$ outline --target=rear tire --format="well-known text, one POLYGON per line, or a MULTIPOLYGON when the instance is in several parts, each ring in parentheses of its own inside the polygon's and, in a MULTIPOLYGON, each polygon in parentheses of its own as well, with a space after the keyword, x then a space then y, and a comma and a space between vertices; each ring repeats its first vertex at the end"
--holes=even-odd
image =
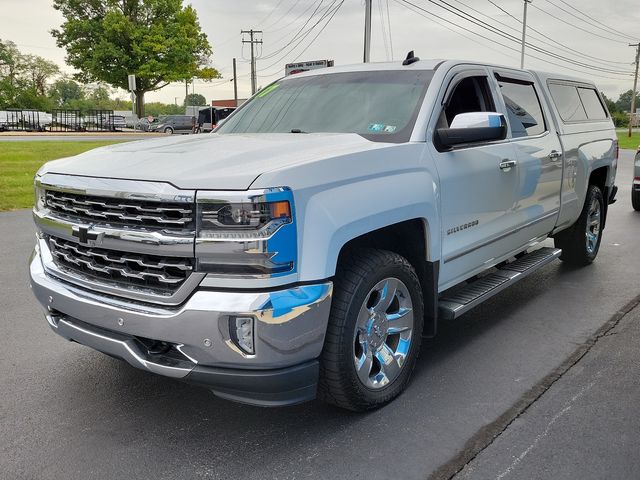
POLYGON ((337 270, 334 285, 334 294, 328 328, 322 353, 318 397, 327 402, 339 407, 355 411, 363 411, 377 408, 391 401, 406 388, 419 353, 423 324, 423 302, 421 286, 415 271, 408 261, 396 253, 374 249, 363 249, 345 256, 337 270))
POLYGON ((566 263, 573 266, 584 266, 592 263, 598 253, 602 237, 602 221, 604 217, 604 198, 601 189, 594 185, 589 185, 584 205, 579 218, 572 226, 556 235, 554 241, 556 248, 562 249, 561 260, 566 263))
POLYGON ((637 211, 640 211, 640 190, 635 190, 635 185, 634 186, 633 184, 632 189, 631 197, 633 209, 637 211))

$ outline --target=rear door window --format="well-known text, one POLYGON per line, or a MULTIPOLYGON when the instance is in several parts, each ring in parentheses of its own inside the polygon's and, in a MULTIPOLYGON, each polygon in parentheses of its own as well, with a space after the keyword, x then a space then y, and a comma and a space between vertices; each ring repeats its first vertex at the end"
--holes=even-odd
POLYGON ((605 120, 608 116, 604 107, 596 90, 594 89, 582 87, 578 87, 577 90, 589 120, 605 120))
POLYGON ((551 95, 562 120, 566 122, 574 122, 587 120, 587 114, 577 90, 576 86, 564 84, 550 83, 549 87, 551 95))
POLYGON ((507 111, 507 119, 510 125, 513 137, 515 138, 539 135, 546 131, 546 125, 541 104, 533 83, 526 82, 518 80, 512 80, 500 77, 499 82, 500 90, 504 100, 507 111))

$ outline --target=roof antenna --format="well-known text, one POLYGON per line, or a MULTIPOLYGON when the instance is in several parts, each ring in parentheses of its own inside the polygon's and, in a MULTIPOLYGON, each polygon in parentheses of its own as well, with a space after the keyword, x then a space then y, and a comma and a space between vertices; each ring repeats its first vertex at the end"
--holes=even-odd
POLYGON ((403 61, 402 65, 405 66, 412 64, 420 60, 420 58, 414 56, 414 52, 412 49, 407 55, 406 59, 403 61))

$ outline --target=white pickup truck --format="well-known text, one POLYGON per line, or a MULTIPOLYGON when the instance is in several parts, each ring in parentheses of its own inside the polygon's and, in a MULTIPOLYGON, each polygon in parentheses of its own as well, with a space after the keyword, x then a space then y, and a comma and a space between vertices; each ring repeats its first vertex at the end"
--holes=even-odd
POLYGON ((220 397, 258 405, 288 405, 319 397, 341 407, 363 411, 385 404, 405 389, 418 356, 422 337, 435 335, 438 322, 452 320, 556 258, 573 265, 588 265, 597 256, 610 202, 614 202, 618 148, 613 124, 596 87, 590 82, 557 75, 468 62, 419 60, 411 55, 403 62, 359 65, 312 71, 281 79, 261 90, 210 135, 158 139, 110 146, 45 164, 35 178, 37 243, 30 265, 31 285, 52 329, 63 337, 124 360, 141 369, 206 386, 220 397), (541 243, 551 237, 556 248, 541 243))

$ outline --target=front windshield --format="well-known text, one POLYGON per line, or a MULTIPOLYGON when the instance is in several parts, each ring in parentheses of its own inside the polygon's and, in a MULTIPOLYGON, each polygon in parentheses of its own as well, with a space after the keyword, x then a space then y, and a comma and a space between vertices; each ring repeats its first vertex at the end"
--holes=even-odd
POLYGON ((356 133, 370 140, 386 142, 405 142, 409 140, 421 103, 433 74, 430 70, 348 72, 297 77, 293 76, 278 81, 264 88, 217 129, 216 133, 316 133, 320 132, 343 133, 356 133))

